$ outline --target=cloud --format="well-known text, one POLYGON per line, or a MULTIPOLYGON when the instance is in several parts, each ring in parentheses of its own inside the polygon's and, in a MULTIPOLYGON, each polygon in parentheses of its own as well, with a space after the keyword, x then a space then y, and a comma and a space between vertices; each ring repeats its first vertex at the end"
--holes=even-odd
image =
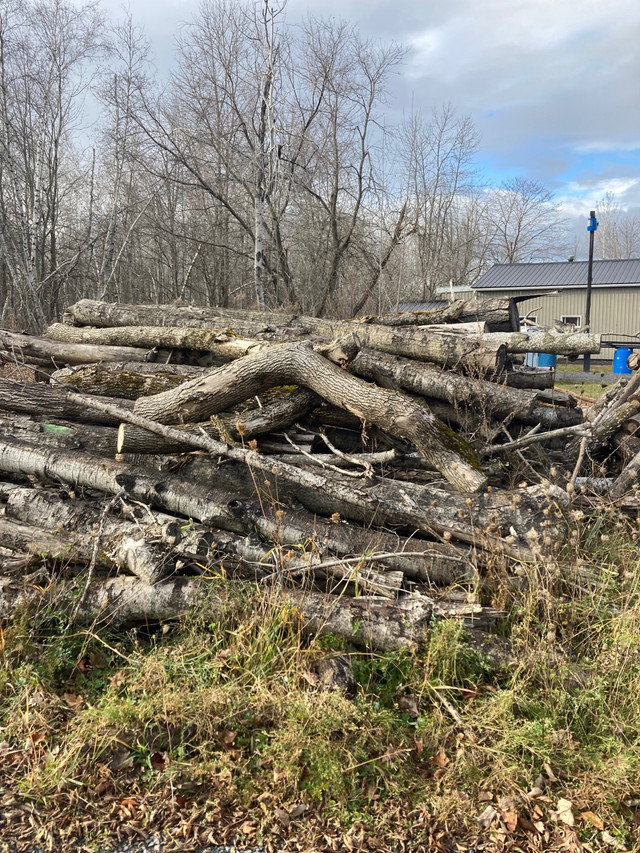
MULTIPOLYGON (((389 125, 412 107, 426 112, 450 102, 460 113, 470 114, 482 136, 481 158, 493 181, 519 173, 545 182, 565 197, 590 199, 613 180, 628 181, 640 173, 640 111, 637 94, 640 77, 640 3, 617 0, 419 0, 287 0, 286 20, 294 25, 307 15, 332 16, 353 22, 363 36, 382 41, 393 39, 408 46, 405 65, 393 81, 389 125)), ((161 50, 166 50, 166 38, 197 11, 199 0, 136 0, 132 13, 154 40, 164 37, 161 50)), ((620 194, 626 198, 640 204, 640 193, 634 183, 620 194)), ((122 0, 102 0, 106 9, 116 15, 122 0)))

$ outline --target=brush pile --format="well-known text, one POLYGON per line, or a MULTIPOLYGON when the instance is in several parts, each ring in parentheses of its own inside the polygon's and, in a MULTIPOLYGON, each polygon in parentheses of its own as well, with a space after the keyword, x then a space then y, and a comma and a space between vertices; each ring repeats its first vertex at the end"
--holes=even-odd
POLYGON ((0 331, 0 351, 5 362, 29 367, 37 381, 0 379, 0 497, 5 508, 0 520, 0 619, 23 603, 66 599, 73 620, 131 624, 177 618, 195 607, 215 618, 229 579, 249 579, 296 613, 307 631, 329 631, 383 650, 419 643, 435 616, 457 618, 481 629, 490 627, 500 613, 487 605, 494 582, 521 584, 528 565, 552 558, 565 540, 565 509, 592 480, 578 477, 591 458, 603 461, 619 476, 612 490, 626 494, 640 464, 633 425, 640 409, 634 379, 616 384, 603 400, 583 411, 574 396, 553 390, 553 371, 532 371, 520 366, 527 351, 576 356, 600 351, 598 336, 554 331, 520 333, 514 301, 456 302, 433 311, 336 321, 281 314, 176 305, 120 305, 81 300, 40 338, 0 331))

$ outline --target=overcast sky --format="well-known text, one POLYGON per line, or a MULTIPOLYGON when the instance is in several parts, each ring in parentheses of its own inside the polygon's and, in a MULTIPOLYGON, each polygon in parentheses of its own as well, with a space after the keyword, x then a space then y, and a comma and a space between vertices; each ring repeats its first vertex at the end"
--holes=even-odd
MULTIPOLYGON (((614 193, 623 207, 640 207, 640 2, 636 0, 288 0, 287 19, 291 24, 308 14, 346 19, 356 24, 364 36, 384 41, 392 39, 408 47, 405 63, 394 85, 393 100, 395 110, 417 108, 426 111, 450 101, 460 113, 470 114, 482 137, 479 161, 491 181, 521 175, 539 180, 554 192, 569 214, 586 218, 591 207, 608 191, 614 193)), ((197 8, 199 0, 130 0, 132 16, 152 41, 159 66, 170 55, 173 33, 197 8)), ((121 0, 103 0, 103 7, 117 14, 121 0)))

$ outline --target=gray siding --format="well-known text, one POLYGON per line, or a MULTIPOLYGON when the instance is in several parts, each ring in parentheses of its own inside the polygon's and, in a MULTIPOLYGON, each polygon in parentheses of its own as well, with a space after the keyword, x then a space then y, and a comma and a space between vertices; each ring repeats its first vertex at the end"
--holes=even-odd
MULTIPOLYGON (((640 333, 640 287, 609 287, 603 288, 594 287, 592 291, 591 316, 591 331, 610 337, 620 337, 633 336, 640 333)), ((555 296, 538 296, 529 289, 515 289, 510 287, 503 290, 493 289, 486 292, 478 292, 478 299, 488 298, 530 295, 529 299, 518 306, 522 318, 530 312, 541 326, 550 327, 563 316, 579 315, 583 326, 586 297, 586 287, 561 289, 555 296)), ((604 349, 596 358, 613 359, 614 349, 604 349)), ((637 346, 640 350, 640 336, 637 346)))

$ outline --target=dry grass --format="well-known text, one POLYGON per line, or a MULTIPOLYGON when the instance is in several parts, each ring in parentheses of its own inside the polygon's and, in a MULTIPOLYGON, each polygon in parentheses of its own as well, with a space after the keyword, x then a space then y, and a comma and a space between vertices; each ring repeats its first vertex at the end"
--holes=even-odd
POLYGON ((574 518, 570 543, 561 561, 529 567, 526 592, 507 592, 512 610, 500 641, 508 653, 502 665, 472 648, 456 623, 435 624, 429 645, 417 653, 365 654, 328 640, 304 641, 296 618, 285 609, 267 611, 242 587, 219 624, 203 624, 196 616, 185 625, 112 637, 68 630, 52 613, 27 614, 4 630, 0 657, 2 805, 12 819, 2 828, 3 838, 39 838, 61 851, 77 837, 95 841, 106 835, 136 837, 153 830, 169 830, 185 845, 232 838, 290 849, 388 849, 401 842, 406 850, 437 849, 447 834, 472 839, 479 834, 499 851, 517 840, 523 849, 579 849, 579 840, 595 849, 612 849, 610 839, 631 849, 638 840, 638 780, 640 776, 640 610, 635 528, 611 509, 592 518, 574 518), (336 653, 350 655, 358 686, 356 697, 317 692, 310 674, 315 660, 336 653), (573 827, 559 817, 562 801, 569 802, 573 827), (490 828, 481 831, 478 819, 490 805, 490 828))

